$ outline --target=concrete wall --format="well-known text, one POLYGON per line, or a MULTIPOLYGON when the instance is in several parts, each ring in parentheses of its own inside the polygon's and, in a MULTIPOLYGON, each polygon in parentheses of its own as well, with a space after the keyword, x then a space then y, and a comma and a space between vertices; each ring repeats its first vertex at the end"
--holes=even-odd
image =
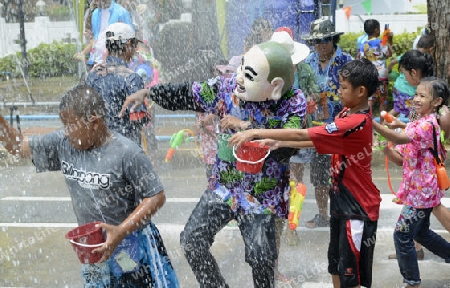
POLYGON ((412 32, 417 32, 418 27, 424 27, 428 21, 427 14, 404 14, 390 15, 384 14, 380 15, 356 15, 352 14, 348 20, 343 10, 341 9, 336 11, 336 31, 343 32, 364 32, 363 24, 365 20, 370 19, 375 19, 379 21, 383 31, 385 23, 390 25, 389 26, 395 37, 395 33, 412 32))
MULTIPOLYGON (((74 21, 65 21, 51 22, 48 17, 36 17, 35 22, 25 23, 25 37, 27 42, 26 46, 27 50, 36 47, 42 43, 51 43, 55 40, 60 41, 62 40, 74 42, 78 40, 78 33, 76 25, 74 21)), ((2 57, 21 51, 20 43, 19 41, 20 27, 19 23, 5 23, 5 18, 0 18, 0 33, 1 37, 0 46, 0 57, 2 57)))

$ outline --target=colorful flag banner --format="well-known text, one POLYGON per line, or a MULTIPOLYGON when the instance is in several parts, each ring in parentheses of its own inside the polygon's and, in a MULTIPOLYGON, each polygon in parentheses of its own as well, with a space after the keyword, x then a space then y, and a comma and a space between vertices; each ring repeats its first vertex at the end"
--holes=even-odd
POLYGON ((365 9, 367 11, 368 15, 371 15, 372 11, 372 0, 367 0, 362 2, 361 3, 361 4, 365 9))

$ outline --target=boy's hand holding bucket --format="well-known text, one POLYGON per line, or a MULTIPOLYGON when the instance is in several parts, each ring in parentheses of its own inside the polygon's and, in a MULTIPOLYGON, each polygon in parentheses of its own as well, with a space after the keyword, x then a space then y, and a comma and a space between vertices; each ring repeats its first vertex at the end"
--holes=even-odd
POLYGON ((234 146, 238 147, 242 145, 244 143, 252 140, 259 137, 258 136, 256 132, 258 130, 257 129, 250 129, 252 130, 247 130, 239 132, 238 132, 229 138, 228 143, 229 146, 234 146))
POLYGON ((120 243, 127 235, 126 231, 122 231, 122 229, 118 226, 111 225, 104 223, 99 223, 95 226, 102 229, 106 232, 106 239, 105 244, 91 252, 96 253, 102 253, 102 258, 97 262, 101 263, 109 259, 114 251, 120 243))

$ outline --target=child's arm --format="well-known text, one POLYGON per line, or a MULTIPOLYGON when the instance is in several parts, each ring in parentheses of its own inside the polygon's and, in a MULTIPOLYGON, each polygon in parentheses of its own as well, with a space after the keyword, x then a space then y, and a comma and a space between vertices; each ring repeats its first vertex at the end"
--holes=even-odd
POLYGON ((157 194, 149 198, 144 198, 142 202, 139 205, 120 225, 116 226, 103 223, 97 225, 106 230, 106 240, 107 238, 106 244, 92 251, 94 252, 103 253, 103 255, 99 262, 103 262, 109 259, 114 250, 125 237, 148 222, 148 221, 165 203, 166 199, 164 191, 162 191, 157 194))
POLYGON ((383 151, 384 155, 392 162, 396 164, 398 166, 402 166, 403 164, 403 158, 401 154, 397 151, 388 146, 386 146, 383 151))
POLYGON ((399 62, 395 57, 394 59, 392 59, 388 65, 387 70, 388 68, 389 73, 395 65, 399 62))
POLYGON ((386 140, 390 141, 396 144, 406 144, 411 142, 410 138, 405 134, 407 133, 398 133, 378 123, 377 121, 373 120, 373 128, 384 137, 386 138, 386 140))
POLYGON ((0 137, 0 141, 2 141, 5 148, 8 152, 14 155, 18 154, 23 158, 27 157, 31 155, 31 151, 28 142, 28 137, 24 136, 11 126, 9 122, 0 114, 0 131, 1 133, 0 137))
MULTIPOLYGON (((243 143, 255 139, 263 139, 267 138, 282 141, 309 141, 311 140, 307 130, 305 129, 251 129, 234 134, 229 140, 229 145, 239 146, 243 143)), ((292 143, 284 143, 284 145, 295 145, 292 143)), ((298 148, 298 146, 295 147, 291 146, 282 146, 287 147, 298 148)), ((307 147, 313 147, 312 145, 307 147)))
POLYGON ((295 141, 281 141, 270 139, 264 139, 262 140, 258 140, 256 141, 262 144, 260 145, 265 145, 269 147, 271 151, 272 150, 276 150, 276 149, 285 147, 290 148, 295 148, 299 149, 304 148, 310 148, 314 147, 314 145, 312 141, 299 141, 301 142, 295 141))

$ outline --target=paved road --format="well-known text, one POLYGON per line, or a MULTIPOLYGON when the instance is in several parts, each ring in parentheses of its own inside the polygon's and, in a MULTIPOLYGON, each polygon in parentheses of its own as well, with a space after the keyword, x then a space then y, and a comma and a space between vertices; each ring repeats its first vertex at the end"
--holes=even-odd
MULTIPOLYGON (((64 238, 64 234, 76 225, 66 188, 61 174, 57 172, 36 174, 28 161, 9 167, 0 167, 0 202, 0 287, 80 287, 79 267, 77 258, 70 245, 64 238)), ((206 182, 202 165, 199 159, 186 152, 180 151, 170 163, 160 163, 157 168, 163 182, 168 199, 167 203, 153 219, 159 228, 183 287, 198 287, 194 277, 181 253, 179 246, 179 234, 196 202, 206 186, 206 182)), ((328 228, 308 229, 303 227, 305 222, 317 213, 311 184, 306 181, 308 191, 300 225, 293 238, 290 233, 285 232, 280 254, 280 269, 295 280, 292 286, 280 285, 278 287, 330 287, 330 278, 326 271, 326 250, 328 239, 328 228), (299 240, 299 245, 291 246, 292 240, 299 240)), ((374 266, 374 287, 401 287, 401 279, 395 260, 387 260, 387 255, 394 251, 392 240, 392 229, 400 207, 390 202, 392 198, 386 184, 386 173, 382 170, 377 168, 374 172, 375 182, 382 191, 383 200, 374 266)), ((238 231, 235 227, 227 227, 217 235, 216 242, 212 248, 231 287, 252 287, 251 272, 243 258, 243 244, 238 231)), ((422 287, 450 287, 450 279, 449 266, 426 250, 426 259, 420 263, 424 282, 422 287)), ((399 171, 391 170, 394 188, 399 186, 399 171)), ((448 233, 443 231, 439 224, 433 219, 432 227, 450 240, 448 233)))
MULTIPOLYGON (((22 161, 18 164, 5 166, 0 160, 0 287, 80 287, 79 262, 70 245, 64 238, 65 233, 76 226, 75 219, 62 175, 58 172, 37 174, 29 161, 22 161)), ((158 161, 157 169, 163 182, 168 199, 166 204, 153 218, 161 232, 182 286, 187 288, 198 287, 194 277, 180 249, 179 242, 179 235, 191 212, 206 186, 205 173, 201 162, 192 150, 196 146, 192 143, 185 143, 169 163, 158 161)), ((307 187, 307 194, 300 224, 295 235, 285 231, 281 247, 279 265, 280 270, 294 279, 292 285, 277 285, 281 287, 331 287, 331 281, 326 269, 327 265, 326 252, 329 239, 328 228, 309 229, 304 227, 305 222, 313 217, 316 211, 313 188, 309 182, 309 170, 305 170, 305 179, 307 187)), ((387 260, 387 255, 393 253, 392 230, 401 208, 391 202, 392 197, 387 186, 386 174, 383 167, 382 156, 374 156, 373 167, 374 171, 373 178, 382 193, 382 201, 374 263, 374 287, 403 287, 396 260, 387 260)), ((212 248, 224 275, 231 287, 252 287, 251 270, 244 261, 243 243, 238 228, 229 226, 219 233, 212 248)), ((450 287, 450 277, 449 266, 426 250, 425 260, 420 262, 423 281, 422 287, 436 288, 441 287, 450 287)), ((180 129, 192 127, 193 118, 181 118, 157 122, 157 135, 170 135, 180 129)), ((450 241, 450 235, 432 218, 432 228, 450 241)), ((398 187, 400 179, 400 170, 390 169, 394 187, 398 187)), ((168 142, 159 142, 159 158, 163 158, 168 146, 168 142)), ((444 198, 446 206, 450 208, 450 201, 444 198)), ((58 126, 57 122, 51 125, 58 126)))

